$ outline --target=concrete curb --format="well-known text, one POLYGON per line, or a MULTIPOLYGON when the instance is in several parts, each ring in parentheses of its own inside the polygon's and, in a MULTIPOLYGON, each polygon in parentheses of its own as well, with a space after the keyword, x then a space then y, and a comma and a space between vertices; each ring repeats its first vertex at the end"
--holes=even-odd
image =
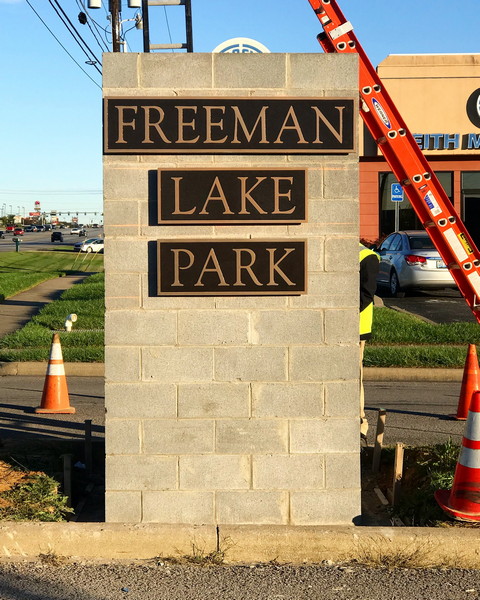
MULTIPOLYGON (((48 364, 47 362, 0 362, 0 376, 18 375, 45 376, 48 364)), ((105 372, 104 363, 64 363, 66 376, 99 377, 103 377, 105 372)))
POLYGON ((458 568, 480 568, 480 542, 477 528, 409 528, 334 526, 330 527, 254 526, 203 525, 198 526, 158 524, 86 523, 19 523, 7 522, 0 525, 0 557, 11 560, 34 559, 40 554, 53 553, 58 556, 94 560, 128 560, 169 557, 193 556, 193 545, 204 555, 219 550, 224 552, 227 563, 242 563, 278 561, 284 563, 320 563, 325 560, 337 563, 354 560, 382 566, 387 556, 391 565, 395 565, 395 559, 405 561, 412 567, 448 566, 458 568))
MULTIPOLYGON (((393 368, 382 368, 370 367, 364 369, 364 381, 427 381, 450 382, 461 382, 463 377, 463 369, 393 368)), ((0 362, 0 376, 17 375, 23 375, 42 376, 46 374, 47 366, 48 362, 0 362)), ((105 373, 105 368, 104 363, 65 363, 65 371, 67 376, 98 377, 104 377, 105 373)))

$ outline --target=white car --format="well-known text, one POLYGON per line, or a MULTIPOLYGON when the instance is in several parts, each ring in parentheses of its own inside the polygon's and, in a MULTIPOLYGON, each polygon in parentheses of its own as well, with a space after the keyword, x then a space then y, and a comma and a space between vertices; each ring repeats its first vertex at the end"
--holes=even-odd
POLYGON ((76 228, 72 228, 70 231, 71 234, 75 234, 80 236, 81 235, 85 235, 85 231, 83 228, 75 227, 76 228))
POLYGON ((95 253, 103 253, 104 249, 104 240, 101 238, 91 238, 81 242, 77 242, 74 246, 75 251, 85 252, 90 253, 94 252, 95 253))

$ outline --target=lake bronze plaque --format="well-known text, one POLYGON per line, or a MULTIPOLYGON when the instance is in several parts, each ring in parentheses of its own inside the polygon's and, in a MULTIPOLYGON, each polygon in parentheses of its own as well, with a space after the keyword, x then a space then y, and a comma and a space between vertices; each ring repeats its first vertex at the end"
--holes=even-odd
POLYGON ((277 224, 300 223, 306 221, 306 171, 299 169, 158 169, 158 224, 235 224, 244 223, 277 224))
POLYGON ((288 154, 292 153, 313 154, 349 153, 356 151, 357 112, 353 98, 128 98, 111 98, 104 99, 104 154, 151 154, 219 153, 240 154, 288 154))
POLYGON ((215 241, 193 240, 157 241, 158 279, 158 295, 191 296, 209 295, 222 296, 253 295, 296 295, 306 293, 306 267, 307 261, 305 240, 228 240, 215 241))

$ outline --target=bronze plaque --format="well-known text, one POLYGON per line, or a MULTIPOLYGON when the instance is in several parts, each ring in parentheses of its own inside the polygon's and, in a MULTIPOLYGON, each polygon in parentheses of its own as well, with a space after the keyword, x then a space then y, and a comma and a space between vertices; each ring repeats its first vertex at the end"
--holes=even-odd
POLYGON ((306 169, 158 169, 158 224, 237 224, 241 223, 280 224, 292 224, 306 222, 306 169))
POLYGON ((307 261, 305 240, 242 240, 230 241, 179 240, 175 241, 157 241, 158 279, 158 295, 179 296, 194 296, 213 295, 218 296, 257 295, 296 295, 306 293, 306 267, 307 261))
POLYGON ((314 154, 348 153, 356 151, 357 112, 353 98, 112 98, 104 99, 104 154, 141 154, 223 153, 236 154, 289 154, 293 153, 314 154))

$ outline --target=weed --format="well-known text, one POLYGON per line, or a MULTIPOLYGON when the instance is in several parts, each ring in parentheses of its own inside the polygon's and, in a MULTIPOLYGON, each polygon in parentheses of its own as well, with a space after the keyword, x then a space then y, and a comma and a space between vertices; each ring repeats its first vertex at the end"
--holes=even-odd
POLYGON ((51 566, 55 567, 62 566, 68 560, 66 557, 56 554, 51 548, 45 553, 39 554, 38 559, 42 564, 51 566))
POLYGON ((205 566, 212 565, 220 565, 224 563, 226 553, 235 545, 230 538, 224 538, 218 546, 218 548, 207 553, 205 544, 201 546, 195 541, 192 542, 192 550, 191 554, 182 556, 186 562, 205 566))
POLYGON ((74 511, 67 504, 67 497, 58 493, 58 483, 52 478, 43 473, 32 473, 27 480, 16 485, 0 494, 0 519, 16 521, 44 521, 53 522, 65 520, 65 516, 74 511))
POLYGON ((358 544, 357 555, 352 561, 368 567, 377 567, 392 569, 432 568, 435 566, 429 557, 432 550, 432 544, 428 542, 413 541, 407 544, 395 544, 391 541, 384 538, 374 538, 358 544))

